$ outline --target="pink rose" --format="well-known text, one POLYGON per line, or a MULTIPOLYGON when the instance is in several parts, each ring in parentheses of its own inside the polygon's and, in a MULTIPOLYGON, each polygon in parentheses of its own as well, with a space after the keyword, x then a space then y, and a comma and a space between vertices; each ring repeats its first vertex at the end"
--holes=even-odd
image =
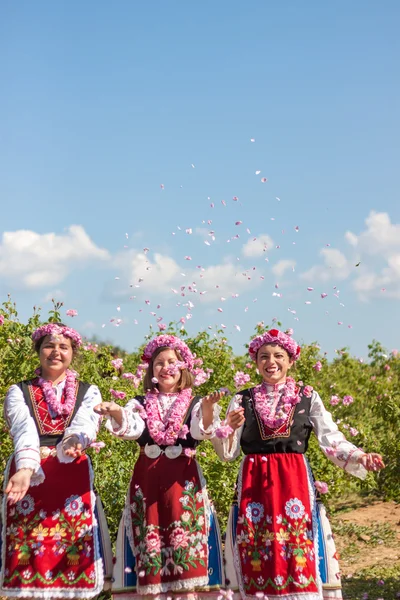
POLYGON ((5 319, 3 314, 0 314, 0 326, 3 325, 5 319))
POLYGON ((118 370, 122 368, 123 363, 123 359, 119 358, 112 360, 111 363, 116 370, 118 370))
POLYGON ((327 483, 325 482, 319 481, 315 481, 315 483, 314 484, 316 489, 322 494, 324 494, 328 492, 329 488, 327 483))
POLYGON ((313 388, 312 386, 308 385, 306 385, 303 389, 303 394, 308 398, 310 398, 312 396, 313 388))
POLYGON ((313 367, 317 372, 321 371, 322 367, 322 363, 319 361, 317 361, 313 367))
POLYGON ((354 400, 352 396, 350 395, 345 395, 343 398, 343 404, 344 406, 348 406, 354 402, 354 400))
POLYGON ((234 431, 231 426, 227 425, 225 421, 223 421, 220 426, 216 430, 215 434, 217 438, 223 439, 224 438, 228 438, 233 432, 234 431))
POLYGON ((350 427, 349 430, 350 433, 353 437, 358 435, 359 432, 358 431, 356 428, 350 427))
POLYGON ((250 375, 245 373, 241 371, 237 371, 234 376, 234 380, 236 388, 239 389, 244 386, 244 385, 250 381, 250 375))
POLYGON ((330 399, 330 404, 334 406, 340 403, 340 398, 336 395, 332 395, 330 399))
POLYGON ((72 317, 74 317, 78 315, 78 314, 77 310, 73 309, 70 309, 66 311, 66 315, 72 317))
POLYGON ((387 372, 388 371, 391 369, 390 365, 386 364, 385 363, 384 368, 387 372))
POLYGON ((113 389, 110 389, 110 394, 116 398, 119 399, 123 399, 126 397, 126 393, 122 391, 118 391, 113 389))

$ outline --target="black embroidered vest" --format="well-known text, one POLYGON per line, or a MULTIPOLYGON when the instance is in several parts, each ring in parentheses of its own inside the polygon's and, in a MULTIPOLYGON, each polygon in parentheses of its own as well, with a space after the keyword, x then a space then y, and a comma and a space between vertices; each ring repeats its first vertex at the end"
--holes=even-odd
MULTIPOLYGON (((44 430, 36 403, 34 399, 33 392, 32 381, 27 380, 19 383, 17 385, 21 390, 23 394, 25 402, 29 409, 30 414, 33 419, 37 429, 41 446, 56 446, 62 439, 65 431, 59 431, 55 434, 50 434, 44 430)), ((66 421, 64 429, 71 423, 82 403, 85 395, 90 386, 90 384, 82 382, 77 382, 76 399, 73 411, 66 421)))
POLYGON ((309 438, 312 430, 312 426, 309 419, 311 399, 307 397, 300 391, 300 402, 293 407, 286 424, 281 427, 277 430, 270 429, 265 426, 255 409, 254 405, 253 392, 254 388, 250 388, 242 391, 238 395, 242 396, 241 404, 245 409, 244 414, 245 418, 245 422, 241 438, 241 447, 245 455, 247 454, 297 453, 302 454, 307 450, 309 438))

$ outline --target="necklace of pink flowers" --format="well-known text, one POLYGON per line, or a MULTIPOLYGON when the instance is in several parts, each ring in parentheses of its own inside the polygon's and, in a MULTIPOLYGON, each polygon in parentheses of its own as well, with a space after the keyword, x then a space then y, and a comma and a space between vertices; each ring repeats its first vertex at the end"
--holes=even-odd
POLYGON ((182 425, 182 423, 192 398, 192 391, 189 387, 176 394, 170 394, 177 396, 163 419, 160 414, 158 399, 160 392, 157 390, 147 391, 145 398, 145 405, 147 428, 153 440, 160 446, 169 446, 174 445, 178 438, 185 439, 189 430, 187 425, 182 425))
POLYGON ((294 406, 300 402, 299 390, 293 378, 288 377, 284 385, 278 384, 273 386, 273 391, 269 392, 265 382, 253 388, 253 395, 255 408, 264 425, 271 429, 278 429, 287 421, 289 414, 294 406), (277 402, 271 402, 270 396, 272 392, 276 401, 278 394, 280 396, 277 402))
POLYGON ((58 399, 52 383, 51 381, 43 379, 40 374, 40 369, 39 372, 38 385, 41 387, 46 403, 54 414, 59 415, 69 415, 72 411, 74 407, 76 399, 76 372, 68 369, 66 373, 64 392, 64 401, 63 403, 58 399))

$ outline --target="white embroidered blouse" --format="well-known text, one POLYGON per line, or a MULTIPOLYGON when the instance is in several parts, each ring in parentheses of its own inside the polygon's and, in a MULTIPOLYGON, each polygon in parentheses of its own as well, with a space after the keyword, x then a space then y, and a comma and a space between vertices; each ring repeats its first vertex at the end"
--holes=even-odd
MULTIPOLYGON (((362 479, 366 478, 367 472, 362 465, 358 463, 358 459, 365 453, 347 440, 334 421, 331 414, 325 407, 318 393, 314 390, 312 393, 309 419, 318 440, 320 447, 326 456, 335 464, 351 474, 362 479)), ((231 461, 237 458, 240 454, 240 440, 243 430, 244 424, 234 432, 231 448, 229 445, 229 438, 219 438, 214 436, 211 440, 215 450, 222 461, 231 461)), ((241 395, 235 395, 228 406, 227 414, 232 410, 236 409, 241 401, 241 395)), ((276 399, 273 393, 269 395, 271 403, 276 403, 276 399)))
MULTIPOLYGON (((44 481, 45 476, 40 464, 40 446, 39 435, 34 420, 30 414, 29 409, 24 399, 21 389, 16 385, 12 385, 7 392, 4 404, 4 416, 13 441, 16 470, 24 468, 32 469, 31 485, 38 485, 44 481)), ((58 458, 60 462, 67 463, 71 462, 75 459, 66 455, 63 450, 63 442, 74 435, 85 450, 96 438, 101 417, 94 412, 93 408, 102 401, 100 392, 97 386, 91 385, 86 392, 83 401, 70 425, 65 430, 63 438, 56 448, 58 458)), ((65 379, 54 387, 57 397, 60 401, 65 384, 65 379)))

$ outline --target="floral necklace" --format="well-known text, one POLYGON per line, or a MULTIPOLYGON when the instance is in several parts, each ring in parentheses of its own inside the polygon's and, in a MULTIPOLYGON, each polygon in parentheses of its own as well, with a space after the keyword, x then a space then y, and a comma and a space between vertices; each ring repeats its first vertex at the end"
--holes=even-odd
POLYGON ((64 404, 58 399, 56 393, 54 390, 52 381, 43 379, 40 375, 38 379, 38 384, 41 388, 46 402, 50 410, 57 415, 69 415, 72 411, 74 407, 76 399, 76 379, 77 373, 71 370, 67 370, 66 375, 64 391, 64 404))
MULTIPOLYGON (((300 402, 299 391, 293 378, 288 377, 283 387, 283 390, 277 403, 271 402, 270 393, 268 393, 265 381, 260 385, 253 388, 253 395, 255 408, 264 425, 271 429, 279 429, 287 420, 292 407, 300 402)), ((276 391, 280 394, 279 385, 274 386, 274 395, 276 399, 276 391)))
POLYGON ((158 445, 170 446, 175 444, 178 438, 186 439, 188 431, 187 425, 181 425, 190 403, 192 396, 192 390, 189 388, 178 393, 176 399, 173 403, 163 419, 161 418, 158 400, 159 391, 151 391, 146 393, 145 400, 145 406, 147 427, 152 438, 158 445))

